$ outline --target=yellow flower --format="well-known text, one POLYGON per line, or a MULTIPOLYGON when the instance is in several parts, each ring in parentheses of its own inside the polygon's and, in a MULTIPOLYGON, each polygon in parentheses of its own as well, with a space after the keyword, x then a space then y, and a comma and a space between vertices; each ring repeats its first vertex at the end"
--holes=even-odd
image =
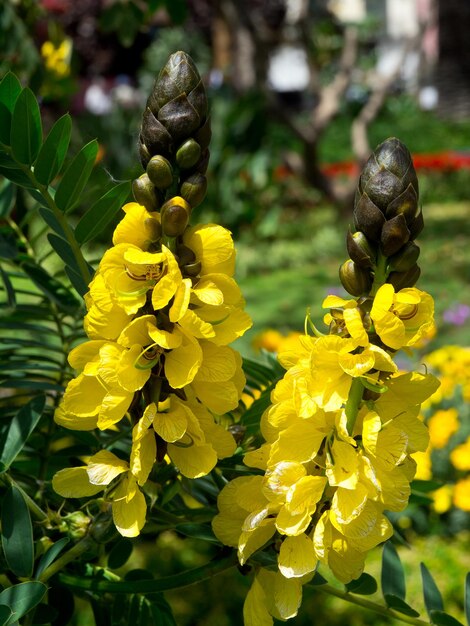
POLYGON ((411 455, 417 465, 415 477, 416 480, 432 480, 432 465, 430 453, 431 449, 430 447, 424 452, 416 452, 411 455))
POLYGON ((115 228, 112 241, 115 246, 119 244, 130 244, 148 252, 152 245, 158 237, 160 229, 160 214, 157 212, 148 212, 145 207, 135 202, 129 202, 121 208, 126 214, 115 228))
POLYGON ((461 509, 465 511, 470 511, 470 477, 460 480, 455 484, 453 496, 453 501, 454 505, 461 509))
POLYGON ((430 295, 415 288, 406 288, 395 293, 393 286, 388 283, 381 286, 376 294, 370 314, 376 331, 383 343, 395 350, 416 344, 429 330, 433 326, 434 303, 430 295))
POLYGON ((147 480, 147 475, 140 474, 139 481, 131 470, 128 463, 120 459, 109 451, 103 450, 88 459, 86 466, 64 469, 57 472, 53 478, 52 484, 55 491, 60 495, 67 498, 77 498, 93 496, 104 490, 106 499, 112 502, 112 511, 114 524, 121 535, 128 537, 134 537, 138 535, 145 523, 146 513, 146 505, 145 498, 138 486, 147 480))
POLYGON ((85 301, 87 308, 87 313, 84 319, 84 328, 86 333, 90 339, 101 339, 116 340, 124 328, 132 319, 132 315, 127 313, 117 302, 105 284, 104 279, 101 273, 97 272, 89 286, 89 290, 85 296, 85 301))
POLYGON ((452 505, 453 495, 453 485, 445 485, 440 488, 436 490, 432 493, 433 501, 433 508, 437 513, 442 514, 446 512, 450 509, 452 505))
MULTIPOLYGON (((362 315, 356 300, 347 300, 335 295, 330 295, 323 301, 322 308, 335 308, 340 309, 342 318, 340 326, 342 326, 348 335, 357 341, 357 344, 364 347, 369 345, 369 337, 364 325, 362 315)), ((330 313, 326 315, 324 320, 328 325, 333 319, 330 313)), ((335 317, 336 324, 339 320, 335 317)))
POLYGON ((245 600, 243 614, 245 626, 272 626, 274 618, 284 621, 296 616, 302 600, 302 581, 296 577, 287 579, 278 572, 272 572, 262 568, 257 571, 252 585, 245 600))
POLYGON ((450 438, 459 429, 458 411, 454 408, 450 408, 445 410, 439 410, 434 413, 428 421, 428 424, 431 446, 438 449, 443 448, 448 442, 450 438))
POLYGON ((455 468, 459 470, 470 470, 470 437, 468 437, 466 441, 455 448, 451 451, 450 455, 450 459, 455 468))

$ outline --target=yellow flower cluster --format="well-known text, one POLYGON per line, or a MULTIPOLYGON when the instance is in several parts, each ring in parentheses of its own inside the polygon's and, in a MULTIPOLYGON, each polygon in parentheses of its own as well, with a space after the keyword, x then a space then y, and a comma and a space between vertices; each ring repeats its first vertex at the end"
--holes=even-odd
POLYGON ((210 473, 219 458, 232 455, 236 447, 234 439, 214 418, 236 408, 245 384, 240 355, 228 345, 251 327, 251 320, 244 310, 244 301, 234 277, 235 250, 229 231, 215 224, 188 226, 181 236, 164 239, 159 215, 134 202, 124 206, 125 216, 115 229, 112 247, 105 252, 85 299, 88 311, 83 325, 90 340, 73 349, 69 356, 69 364, 80 373, 69 382, 55 417, 56 422, 67 428, 78 430, 115 430, 119 422, 126 420, 132 427, 132 446, 129 462, 122 460, 106 449, 88 458, 86 466, 64 469, 55 475, 52 486, 64 497, 90 496, 104 490, 106 498, 111 501, 115 525, 123 536, 137 536, 146 519, 145 499, 140 489, 146 482, 156 460, 162 461, 167 455, 185 477, 196 478, 210 473))
POLYGON ((246 452, 243 463, 264 473, 236 478, 221 491, 218 501, 219 512, 213 521, 214 532, 223 543, 237 548, 240 562, 244 563, 259 549, 269 545, 277 560, 277 572, 259 568, 245 603, 245 626, 268 626, 275 619, 287 619, 296 615, 301 599, 303 583, 310 580, 319 562, 329 567, 338 580, 346 583, 361 575, 367 551, 390 537, 394 531, 383 511, 399 511, 406 507, 416 466, 410 455, 428 447, 428 431, 419 417, 421 403, 435 391, 439 383, 431 374, 399 373, 391 355, 395 350, 415 344, 433 322, 433 301, 429 295, 412 287, 396 292, 391 284, 383 284, 372 299, 344 300, 336 296, 328 296, 322 306, 331 310, 325 318, 330 325, 330 335, 300 336, 295 348, 279 354, 278 358, 287 371, 272 393, 272 404, 261 417, 261 429, 265 442, 260 448, 246 452))
POLYGON ((432 493, 434 510, 438 513, 444 513, 454 506, 466 511, 470 511, 470 436, 463 440, 459 434, 464 419, 456 405, 460 404, 456 394, 466 403, 470 400, 470 348, 454 345, 449 345, 438 349, 425 356, 425 364, 439 376, 442 385, 425 404, 429 416, 427 420, 430 436, 430 443, 426 452, 413 455, 418 464, 417 478, 428 480, 433 477, 432 458, 433 450, 438 454, 442 450, 448 457, 459 478, 453 483, 447 483, 432 493), (456 446, 451 439, 455 434, 460 442, 456 446))
POLYGON ((68 76, 70 73, 70 62, 72 50, 72 40, 65 38, 57 47, 53 42, 49 41, 44 42, 41 48, 41 54, 44 60, 46 69, 60 78, 68 76))

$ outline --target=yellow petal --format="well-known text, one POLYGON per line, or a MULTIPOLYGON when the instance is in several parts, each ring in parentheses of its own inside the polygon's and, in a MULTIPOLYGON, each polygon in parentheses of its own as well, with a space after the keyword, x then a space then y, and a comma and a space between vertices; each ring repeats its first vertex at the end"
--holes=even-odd
POLYGON ((96 378, 87 376, 81 374, 76 378, 71 380, 67 385, 62 402, 64 411, 69 414, 81 417, 88 417, 91 415, 95 415, 99 412, 104 395, 106 391, 96 378))
POLYGON ((258 581, 258 577, 256 576, 246 597, 243 608, 243 618, 245 626, 273 626, 273 620, 267 608, 267 599, 264 589, 258 581))
POLYGON ((223 292, 218 288, 216 284, 207 277, 202 277, 192 291, 195 296, 203 303, 215 306, 223 304, 224 300, 223 292))
POLYGON ((190 335, 185 333, 181 345, 167 354, 165 358, 165 374, 171 387, 175 389, 180 388, 191 383, 197 373, 202 362, 203 354, 198 342, 190 335))
POLYGON ((155 325, 156 319, 154 315, 142 315, 132 320, 122 331, 117 341, 122 346, 129 348, 136 343, 141 346, 145 346, 150 343, 149 338, 149 328, 155 325))
POLYGON ((120 459, 112 453, 106 450, 102 450, 88 459, 88 464, 86 469, 90 483, 96 485, 107 485, 116 477, 129 469, 128 463, 120 459))
POLYGON ((98 428, 101 430, 105 430, 121 420, 125 415, 130 405, 134 395, 134 393, 119 389, 113 389, 104 396, 100 409, 98 419, 98 428))
POLYGON ((203 381, 208 383, 217 382, 225 382, 230 380, 236 372, 236 362, 235 353, 231 348, 224 346, 217 346, 209 341, 201 340, 200 345, 202 350, 203 360, 200 368, 196 376, 196 381, 203 381))
POLYGON ((168 444, 168 453, 171 459, 175 464, 183 475, 189 478, 198 478, 207 474, 213 469, 217 462, 217 456, 214 450, 210 444, 194 445, 184 448, 174 444, 168 444))
POLYGON ((157 433, 161 436, 164 441, 173 442, 182 438, 186 431, 188 424, 187 413, 182 403, 178 403, 175 401, 171 403, 171 408, 167 411, 164 412, 160 411, 157 412, 153 420, 153 427, 157 433))
POLYGON ((180 320, 188 309, 191 292, 191 279, 186 278, 181 281, 175 294, 173 303, 170 309, 169 314, 170 321, 174 323, 180 320))
POLYGON ((215 331, 211 324, 203 320, 197 315, 195 311, 188 309, 178 322, 181 327, 188 333, 192 335, 196 338, 202 339, 215 337, 215 331))
POLYGON ((201 274, 205 274, 215 272, 222 272, 232 276, 234 269, 234 262, 235 258, 234 245, 229 231, 221 226, 213 224, 201 224, 186 229, 183 238, 184 242, 195 254, 197 260, 201 262, 201 274))
POLYGON ((126 498, 129 489, 128 478, 118 486, 112 506, 113 521, 119 533, 125 537, 134 537, 138 536, 145 523, 147 509, 144 494, 138 489, 133 490, 133 494, 130 498, 126 498))
POLYGON ((248 531, 242 531, 240 535, 238 547, 238 557, 241 565, 243 565, 252 554, 266 543, 274 534, 276 529, 274 523, 275 519, 266 519, 260 526, 248 531))
POLYGON ((218 415, 222 415, 236 408, 240 399, 239 392, 235 384, 230 381, 217 383, 211 383, 209 386, 207 382, 199 382, 195 379, 192 384, 192 386, 199 400, 211 411, 218 415))
POLYGON ((88 362, 95 360, 99 357, 99 349, 108 342, 100 340, 91 340, 93 341, 88 341, 72 349, 68 356, 68 361, 72 368, 81 371, 84 369, 88 362))
POLYGON ((143 486, 146 482, 156 460, 156 442, 153 430, 148 430, 144 435, 133 441, 129 463, 132 475, 136 478, 139 485, 143 486))
POLYGON ((53 489, 60 495, 66 498, 76 498, 93 496, 103 490, 103 486, 91 484, 88 477, 86 465, 81 467, 67 468, 59 471, 53 476, 52 483, 53 489))
POLYGON ((73 430, 86 431, 95 429, 97 425, 98 416, 95 414, 88 416, 81 416, 79 417, 65 411, 62 405, 59 405, 54 414, 54 421, 62 427, 73 430))
POLYGON ((313 541, 303 533, 303 534, 293 537, 288 537, 282 542, 278 558, 278 566, 282 575, 287 578, 294 578, 301 577, 314 571, 318 562, 314 548, 313 541))
MULTIPOLYGON (((355 489, 347 489, 340 487, 336 490, 332 500, 331 510, 334 512, 334 519, 331 515, 331 519, 334 524, 333 519, 337 521, 338 525, 348 524, 358 517, 363 510, 366 504, 368 496, 368 490, 363 484, 357 484, 355 489)), ((341 531, 341 526, 338 527, 341 531)))

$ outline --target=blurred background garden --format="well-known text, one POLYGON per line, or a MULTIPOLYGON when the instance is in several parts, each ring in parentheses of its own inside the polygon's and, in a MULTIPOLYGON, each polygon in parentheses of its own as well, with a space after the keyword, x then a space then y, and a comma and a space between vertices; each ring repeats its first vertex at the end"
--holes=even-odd
MULTIPOLYGON (((417 286, 433 295, 436 306, 436 331, 420 348, 413 361, 443 377, 442 391, 424 409, 431 431, 431 449, 418 460, 418 481, 409 507, 395 518, 397 544, 408 575, 408 602, 419 609, 422 604, 418 572, 421 559, 433 571, 445 598, 447 610, 460 619, 463 614, 462 580, 470 567, 470 233, 470 51, 470 3, 461 0, 0 0, 0 78, 10 69, 38 95, 46 131, 68 110, 74 118, 72 142, 78 147, 97 137, 100 151, 82 205, 73 213, 77 222, 91 200, 116 183, 141 175, 137 146, 142 111, 156 75, 170 53, 181 49, 191 54, 203 76, 211 104, 212 134, 207 197, 192 216, 192 223, 214 221, 231 229, 237 246, 237 276, 255 326, 235 345, 245 357, 266 359, 266 352, 276 352, 291 333, 302 332, 307 309, 318 326, 322 325, 321 303, 328 293, 340 293, 337 268, 346 257, 345 234, 350 223, 357 175, 374 147, 389 136, 399 137, 412 153, 419 180, 425 227, 419 238, 422 274, 417 286)), ((241 607, 249 582, 232 570, 186 591, 167 594, 179 626, 233 626, 241 623, 241 607)), ((18 224, 52 273, 63 278, 61 260, 49 250, 41 219, 32 211, 29 193, 0 177, 0 262, 7 260, 12 229, 18 224)), ((205 563, 211 555, 207 542, 169 530, 160 533, 156 549, 149 550, 144 537, 134 542, 132 568, 147 567, 158 577, 205 563)), ((333 626, 389 623, 384 618, 308 590, 301 614, 290 622, 295 626, 323 623, 333 626)), ((110 239, 114 222, 86 252, 91 262, 98 260, 110 239)), ((89 624, 85 602, 71 622, 83 626, 89 624)), ((370 558, 367 571, 378 573, 380 553, 370 558)))

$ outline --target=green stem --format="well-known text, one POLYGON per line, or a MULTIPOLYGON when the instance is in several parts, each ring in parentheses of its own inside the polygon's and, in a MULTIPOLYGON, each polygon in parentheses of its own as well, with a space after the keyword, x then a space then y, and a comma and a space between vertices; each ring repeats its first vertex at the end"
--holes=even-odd
POLYGON ((358 597, 346 591, 342 591, 330 585, 326 584, 324 585, 310 585, 314 588, 328 594, 339 598, 343 600, 370 610, 378 614, 401 621, 405 623, 412 624, 416 626, 429 626, 429 622, 423 620, 418 618, 405 615, 387 607, 361 597, 358 597))
POLYGON ((43 197, 47 206, 53 213, 62 229, 66 239, 70 246, 77 263, 81 275, 87 286, 90 282, 92 277, 87 263, 76 240, 73 232, 63 212, 57 206, 48 189, 48 186, 43 185, 37 181, 33 171, 29 166, 18 163, 14 157, 11 148, 2 143, 2 150, 6 151, 16 162, 18 166, 28 177, 43 197))
POLYGON ((377 262, 376 262, 374 274, 374 279, 370 294, 373 298, 379 289, 386 281, 388 275, 387 266, 387 260, 389 259, 380 252, 378 252, 377 262))
POLYGON ((353 378, 347 401, 345 408, 345 411, 347 419, 347 431, 351 436, 353 433, 355 424, 360 404, 362 400, 364 388, 360 378, 353 378))
POLYGON ((89 536, 87 536, 82 539, 69 550, 57 559, 48 567, 44 571, 39 577, 38 580, 42 582, 49 580, 52 576, 56 574, 72 561, 74 561, 84 553, 96 545, 94 540, 89 536))
POLYGON ((118 582, 79 577, 66 574, 58 574, 58 582, 70 588, 89 590, 97 592, 102 591, 112 593, 148 593, 161 592, 181 588, 201 582, 234 567, 239 563, 235 552, 231 552, 230 555, 217 560, 212 561, 205 565, 182 573, 155 580, 146 580, 126 581, 118 582))

